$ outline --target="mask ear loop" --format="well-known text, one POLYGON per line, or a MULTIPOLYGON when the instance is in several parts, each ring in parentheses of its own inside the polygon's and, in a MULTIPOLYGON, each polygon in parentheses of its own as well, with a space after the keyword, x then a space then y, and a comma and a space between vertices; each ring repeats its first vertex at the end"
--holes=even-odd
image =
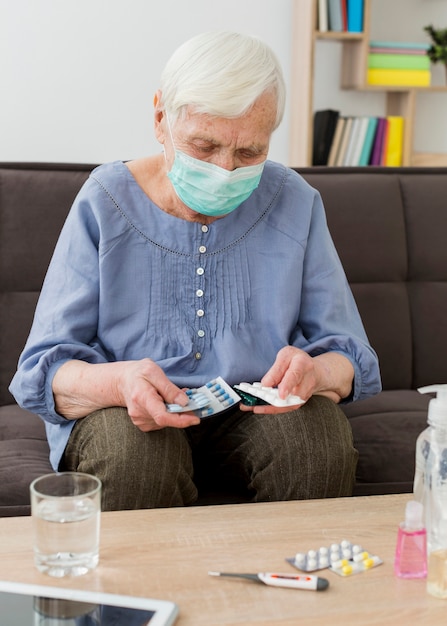
MULTIPOLYGON (((174 151, 174 157, 177 151, 173 138, 171 126, 168 113, 166 107, 164 110, 167 124, 167 126, 170 138, 174 151)), ((167 164, 166 151, 165 144, 163 144, 163 151, 166 164, 167 164)))

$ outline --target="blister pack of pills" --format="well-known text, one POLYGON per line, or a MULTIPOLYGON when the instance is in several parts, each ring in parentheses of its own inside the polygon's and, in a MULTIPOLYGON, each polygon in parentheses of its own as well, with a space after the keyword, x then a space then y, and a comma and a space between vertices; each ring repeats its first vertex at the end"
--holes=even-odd
POLYGON ((312 549, 305 552, 299 552, 293 557, 285 559, 293 566, 302 571, 310 572, 328 568, 340 575, 346 576, 364 571, 382 563, 379 557, 370 555, 360 544, 354 544, 347 540, 344 540, 339 543, 334 543, 329 546, 323 546, 317 549, 312 549))
POLYGON ((167 410, 172 413, 191 412, 195 413, 199 418, 205 418, 226 410, 241 400, 240 396, 220 377, 218 377, 199 388, 186 390, 189 400, 187 405, 183 406, 176 404, 167 404, 167 410))
POLYGON ((294 406, 303 404, 305 401, 297 395, 289 394, 286 399, 279 398, 279 393, 277 388, 263 386, 260 382, 254 382, 253 384, 242 382, 234 386, 235 389, 239 390, 244 394, 248 394, 262 400, 268 404, 278 407, 294 406))
POLYGON ((352 560, 342 559, 333 563, 330 568, 335 573, 341 576, 348 576, 366 571, 375 567, 383 562, 377 555, 370 555, 367 551, 363 551, 353 556, 352 560))

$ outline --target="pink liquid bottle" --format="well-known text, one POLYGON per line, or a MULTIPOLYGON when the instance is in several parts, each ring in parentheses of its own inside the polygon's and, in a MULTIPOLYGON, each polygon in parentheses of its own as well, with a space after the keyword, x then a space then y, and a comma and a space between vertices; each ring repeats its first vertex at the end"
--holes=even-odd
POLYGON ((422 504, 416 501, 409 501, 406 506, 405 517, 405 521, 399 525, 396 547, 394 567, 395 575, 402 578, 425 578, 427 575, 427 541, 426 531, 423 520, 423 508, 422 504))

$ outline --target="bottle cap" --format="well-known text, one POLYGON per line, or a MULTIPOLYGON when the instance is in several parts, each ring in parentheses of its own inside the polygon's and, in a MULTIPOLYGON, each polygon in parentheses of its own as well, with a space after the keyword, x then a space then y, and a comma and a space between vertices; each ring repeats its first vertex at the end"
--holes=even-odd
POLYGON ((415 529, 421 528, 424 526, 423 519, 423 505, 419 502, 412 500, 407 503, 405 513, 405 527, 415 529))
POLYGON ((428 424, 443 425, 447 426, 447 384, 436 384, 418 388, 419 393, 436 393, 438 396, 429 401, 428 417, 428 424))

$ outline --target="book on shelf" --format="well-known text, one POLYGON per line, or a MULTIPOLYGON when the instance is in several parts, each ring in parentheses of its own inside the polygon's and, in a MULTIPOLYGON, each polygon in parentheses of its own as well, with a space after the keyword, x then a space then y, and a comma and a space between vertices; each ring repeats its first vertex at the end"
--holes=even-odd
POLYGON ((318 0, 318 28, 320 32, 332 31, 337 32, 363 32, 363 24, 364 0, 318 0))
POLYGON ((369 50, 372 53, 378 53, 400 55, 422 56, 426 56, 427 53, 425 49, 415 48, 396 48, 384 46, 374 46, 370 45, 369 50))
POLYGON ((386 154, 388 143, 389 134, 390 122, 388 117, 386 117, 384 127, 382 140, 380 149, 379 162, 380 165, 385 166, 386 162, 386 154))
POLYGON ((353 116, 346 116, 345 122, 339 148, 334 165, 337 166, 342 166, 344 163, 351 132, 353 121, 353 116))
POLYGON ((400 116, 375 117, 371 116, 349 116, 338 115, 326 165, 351 167, 373 165, 396 166, 402 165, 404 119, 400 116))
POLYGON ((350 32, 363 32, 363 8, 364 0, 347 0, 347 30, 350 32))
POLYGON ((363 116, 357 119, 359 119, 357 131, 354 144, 351 155, 350 160, 346 165, 355 166, 359 166, 361 154, 363 149, 369 124, 369 119, 367 116, 363 116))
POLYGON ((353 166, 357 165, 359 148, 363 142, 364 135, 363 128, 363 118, 359 117, 354 117, 351 128, 349 139, 347 145, 346 151, 342 165, 347 166, 353 166))
POLYGON ((407 54, 409 50, 419 54, 425 54, 428 49, 429 49, 430 45, 425 43, 413 42, 384 41, 373 40, 369 42, 370 48, 383 48, 390 49, 397 53, 400 51, 405 50, 407 54))
POLYGON ((342 30, 346 32, 348 29, 348 10, 347 6, 348 4, 348 0, 341 0, 341 6, 342 26, 342 30))
POLYGON ((324 110, 316 111, 314 115, 313 130, 313 142, 312 165, 326 165, 328 161, 329 153, 336 127, 337 121, 340 112, 332 109, 326 109, 324 110))
POLYGON ((403 139, 404 121, 403 116, 387 116, 388 128, 385 141, 384 150, 384 155, 383 164, 387 166, 402 166, 403 139))
POLYGON ((336 128, 330 150, 327 164, 330 166, 334 166, 336 164, 342 138, 346 121, 346 117, 339 115, 337 122, 336 128))
POLYGON ((424 70, 430 70, 430 58, 426 55, 396 54, 371 52, 368 55, 368 69, 401 69, 424 70))
POLYGON ((330 31, 343 32, 342 1, 344 0, 327 0, 328 4, 328 22, 330 31))
POLYGON ((369 68, 367 71, 367 84, 371 85, 390 86, 410 86, 425 87, 430 86, 431 78, 431 74, 430 70, 392 69, 384 68, 386 69, 369 68))
POLYGON ((369 164, 370 160, 375 136, 377 128, 378 121, 378 117, 368 117, 368 125, 365 137, 360 156, 358 164, 360 166, 365 166, 369 164))
POLYGON ((328 9, 327 0, 318 0, 318 30, 321 32, 328 32, 328 9))
POLYGON ((381 165, 382 155, 383 141, 386 130, 386 126, 387 122, 386 118, 380 117, 378 119, 377 127, 372 148, 369 164, 372 165, 381 165))
POLYGON ((409 86, 426 87, 430 85, 431 81, 430 60, 427 54, 429 45, 424 43, 381 41, 370 41, 368 58, 367 81, 368 85, 393 86, 409 86))

